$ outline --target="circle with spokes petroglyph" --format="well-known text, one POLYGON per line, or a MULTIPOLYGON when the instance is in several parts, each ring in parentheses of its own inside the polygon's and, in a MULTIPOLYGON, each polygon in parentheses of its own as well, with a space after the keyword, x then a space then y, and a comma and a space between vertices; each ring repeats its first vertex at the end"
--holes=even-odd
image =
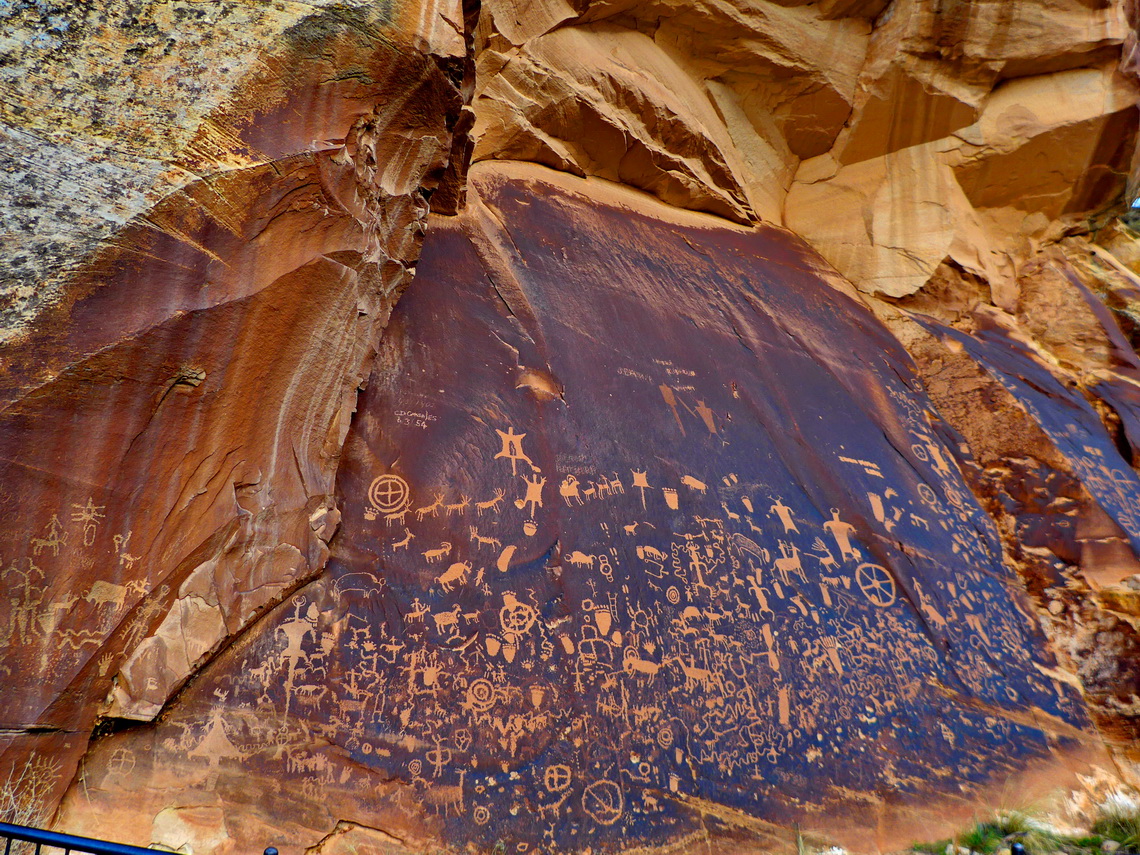
POLYGON ((894 604, 896 597, 896 591, 894 579, 884 567, 868 563, 858 565, 856 572, 856 581, 866 597, 874 604, 884 608, 894 604))
POLYGON ((371 503, 379 512, 387 514, 398 513, 405 510, 411 503, 410 488, 407 482, 398 475, 384 474, 373 480, 370 486, 368 495, 371 503))

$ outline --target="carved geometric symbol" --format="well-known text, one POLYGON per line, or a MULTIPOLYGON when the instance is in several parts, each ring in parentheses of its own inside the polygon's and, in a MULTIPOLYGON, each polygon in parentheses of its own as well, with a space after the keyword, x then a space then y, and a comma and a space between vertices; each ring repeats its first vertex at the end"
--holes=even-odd
POLYGON ((112 755, 107 764, 108 770, 117 776, 124 776, 132 771, 135 766, 135 759, 133 753, 125 748, 119 748, 112 755))
POLYGON ((374 507, 380 512, 386 514, 399 513, 410 505, 410 489, 408 483, 400 476, 389 474, 385 474, 374 479, 369 488, 369 498, 374 507))
POLYGON ((495 702, 495 689, 489 680, 481 678, 472 682, 468 689, 467 696, 468 705, 476 712, 483 712, 491 708, 495 702))
POLYGON ((583 808, 594 821, 601 825, 613 825, 623 814, 623 795, 619 786, 614 782, 607 780, 601 780, 588 785, 583 792, 582 801, 583 808))
POLYGON ((544 784, 547 790, 551 792, 561 792, 566 790, 571 785, 571 770, 569 766, 558 764, 550 766, 545 770, 544 777, 544 784))
POLYGON ((874 604, 884 608, 894 604, 896 597, 895 583, 889 572, 881 566, 867 563, 858 566, 856 572, 856 580, 860 588, 868 599, 874 604))
POLYGON ((500 621, 505 632, 517 635, 521 635, 527 632, 536 621, 536 612, 534 608, 524 603, 513 601, 504 606, 500 611, 500 621))

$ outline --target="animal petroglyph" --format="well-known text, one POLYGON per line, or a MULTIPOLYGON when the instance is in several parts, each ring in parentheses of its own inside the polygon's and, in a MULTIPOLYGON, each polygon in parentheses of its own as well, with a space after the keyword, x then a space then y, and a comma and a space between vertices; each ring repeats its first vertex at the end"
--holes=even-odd
POLYGON ((583 505, 583 500, 579 490, 579 480, 573 475, 568 475, 560 484, 559 491, 566 505, 570 506, 574 504, 583 505))
POLYGON ((101 580, 96 580, 83 597, 86 602, 95 604, 97 606, 112 605, 117 609, 123 608, 129 590, 127 586, 111 583, 101 580))
POLYGON ((456 584, 465 584, 468 575, 472 568, 470 564, 465 562, 455 562, 441 575, 435 581, 442 586, 443 591, 451 591, 456 584))
POLYGON ((480 547, 485 546, 493 548, 501 548, 502 544, 499 540, 493 537, 485 537, 480 534, 475 526, 470 526, 469 530, 472 540, 476 542, 480 547))
POLYGON ((444 493, 437 493, 434 500, 431 504, 416 509, 415 513, 417 521, 422 522, 426 517, 430 516, 434 517, 443 506, 444 502, 444 493))
POLYGON ((526 491, 523 497, 515 501, 516 508, 520 509, 529 508, 526 512, 532 516, 537 508, 543 507, 542 491, 547 479, 544 477, 525 477, 526 491))
POLYGON ((424 559, 429 563, 437 563, 443 560, 450 555, 453 548, 451 542, 443 542, 438 548, 426 550, 422 554, 424 559))
POLYGON ((477 514, 481 515, 488 511, 496 512, 499 506, 505 498, 505 491, 499 488, 495 488, 492 500, 477 502, 475 506, 477 514))

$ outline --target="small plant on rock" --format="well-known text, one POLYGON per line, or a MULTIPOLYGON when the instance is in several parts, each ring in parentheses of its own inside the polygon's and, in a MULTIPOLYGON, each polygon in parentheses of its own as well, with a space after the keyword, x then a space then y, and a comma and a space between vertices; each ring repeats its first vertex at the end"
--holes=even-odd
POLYGON ((1126 793, 1114 792, 1098 808, 1098 817, 1091 829, 1094 833, 1117 842, 1123 847, 1132 850, 1140 849, 1140 801, 1126 793))

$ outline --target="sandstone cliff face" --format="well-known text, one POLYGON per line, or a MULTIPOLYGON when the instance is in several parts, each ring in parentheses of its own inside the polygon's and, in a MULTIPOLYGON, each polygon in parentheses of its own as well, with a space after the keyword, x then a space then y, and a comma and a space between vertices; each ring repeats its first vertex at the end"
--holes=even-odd
POLYGON ((424 850, 613 851, 641 846, 749 850, 787 846, 791 824, 858 851, 891 850, 964 818, 1013 782, 1027 797, 1105 777, 1136 784, 1140 448, 1140 234, 1124 210, 1137 191, 1137 6, 1132 0, 631 2, 195 3, 119 2, 100 8, 15 2, 3 7, 4 284, 0 287, 0 629, 3 633, 0 798, 9 816, 191 852, 424 850))
POLYGON ((52 797, 35 805, 45 819, 71 778, 97 716, 150 720, 198 668, 261 613, 322 567, 340 515, 332 496, 337 459, 380 326, 409 277, 428 208, 421 194, 444 172, 459 111, 464 42, 447 20, 463 14, 458 8, 320 8, 298 4, 254 11, 239 4, 121 4, 94 12, 82 4, 52 17, 33 5, 9 8, 9 75, 20 97, 6 103, 8 177, 18 186, 7 239, 15 269, 6 289, 0 452, 6 681, 21 688, 5 697, 5 753, 18 771, 31 749, 50 759, 52 797))

